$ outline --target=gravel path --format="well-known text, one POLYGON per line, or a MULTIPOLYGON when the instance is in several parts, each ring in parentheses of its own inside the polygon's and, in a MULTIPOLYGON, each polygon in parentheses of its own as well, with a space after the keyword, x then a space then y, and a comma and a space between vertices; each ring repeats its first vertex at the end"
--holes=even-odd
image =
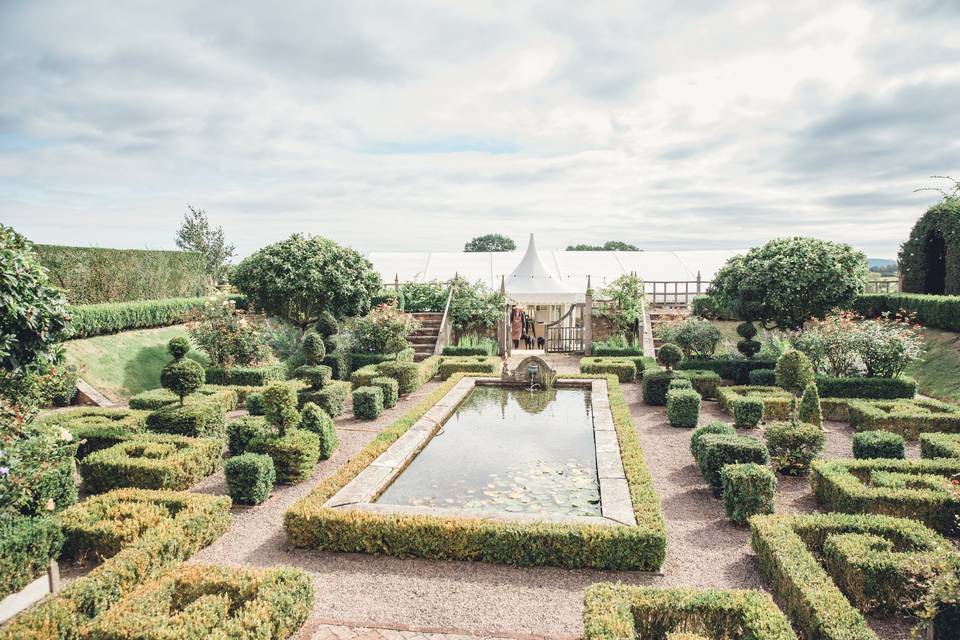
MULTIPOLYGON (((286 549, 282 523, 284 512, 365 445, 372 437, 437 387, 434 381, 372 423, 342 417, 336 421, 342 444, 333 458, 320 464, 310 479, 294 486, 279 487, 266 503, 254 508, 234 507, 229 531, 190 561, 261 566, 288 564, 307 570, 314 578, 317 600, 310 620, 296 638, 308 640, 320 625, 334 622, 350 627, 443 629, 447 634, 468 633, 488 636, 521 634, 566 638, 581 636, 582 591, 596 581, 613 581, 660 586, 687 586, 729 588, 764 588, 750 546, 748 529, 735 527, 726 519, 721 501, 713 498, 694 465, 688 447, 690 430, 669 427, 663 409, 642 405, 639 385, 625 385, 626 395, 661 502, 668 532, 668 555, 662 574, 512 567, 479 563, 409 559, 286 549)), ((783 512, 816 510, 805 478, 779 478, 778 509, 783 512)), ((830 423, 825 457, 850 456, 851 434, 848 425, 830 423)), ((193 488, 198 491, 220 494, 227 492, 221 472, 193 488)), ((884 640, 904 640, 903 625, 877 626, 884 640)), ((716 403, 706 402, 700 422, 725 418, 716 403)), ((759 431, 744 430, 745 434, 762 437, 759 431)))

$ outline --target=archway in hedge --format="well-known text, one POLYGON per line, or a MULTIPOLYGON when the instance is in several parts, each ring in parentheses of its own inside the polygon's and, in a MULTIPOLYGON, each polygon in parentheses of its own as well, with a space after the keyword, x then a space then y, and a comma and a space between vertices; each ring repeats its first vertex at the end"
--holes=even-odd
POLYGON ((916 223, 908 240, 902 245, 899 256, 899 267, 905 292, 932 294, 960 295, 960 198, 948 197, 942 202, 930 208, 916 223))

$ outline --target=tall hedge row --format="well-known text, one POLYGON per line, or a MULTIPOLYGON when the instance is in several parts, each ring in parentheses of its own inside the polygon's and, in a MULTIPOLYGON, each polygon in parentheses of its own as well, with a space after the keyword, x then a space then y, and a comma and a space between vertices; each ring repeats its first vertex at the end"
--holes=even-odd
POLYGON ((855 311, 865 317, 876 317, 888 312, 893 314, 903 311, 913 315, 917 323, 930 328, 936 328, 951 331, 960 331, 960 295, 933 295, 902 293, 892 293, 890 294, 865 294, 857 297, 853 306, 855 311))
POLYGON ((203 255, 196 252, 76 247, 36 244, 34 248, 40 261, 48 270, 51 281, 65 291, 69 302, 74 305, 200 296, 204 293, 206 284, 203 255))
MULTIPOLYGON (((66 334, 69 339, 78 339, 133 330, 168 326, 186 322, 202 309, 207 299, 203 297, 192 297, 95 304, 75 305, 68 307, 71 318, 66 334)), ((244 296, 232 295, 228 297, 241 309, 246 303, 244 296)))

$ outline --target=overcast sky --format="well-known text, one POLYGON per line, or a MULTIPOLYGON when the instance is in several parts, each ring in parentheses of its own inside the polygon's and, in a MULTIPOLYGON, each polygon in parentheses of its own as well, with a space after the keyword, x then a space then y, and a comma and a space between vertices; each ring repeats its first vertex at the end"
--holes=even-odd
POLYGON ((471 236, 500 231, 522 242, 534 230, 543 249, 618 238, 649 249, 742 248, 796 233, 852 243, 874 257, 893 257, 916 219, 938 196, 912 190, 933 185, 932 174, 960 174, 960 1, 720 0, 592 2, 357 2, 44 2, 0 0, 0 219, 37 242, 142 248, 174 248, 173 236, 188 203, 206 210, 244 255, 297 231, 320 234, 362 250, 459 250, 471 236))

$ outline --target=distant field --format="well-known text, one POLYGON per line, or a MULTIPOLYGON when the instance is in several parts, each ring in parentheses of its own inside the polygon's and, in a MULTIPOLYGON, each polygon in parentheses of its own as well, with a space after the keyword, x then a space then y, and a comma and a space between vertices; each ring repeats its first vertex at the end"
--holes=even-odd
MULTIPOLYGON (((83 378, 96 389, 117 401, 122 401, 141 391, 160 387, 160 371, 171 359, 166 350, 167 343, 172 337, 188 335, 183 325, 162 328, 132 331, 80 340, 69 341, 65 343, 67 363, 84 367, 83 378)), ((187 356, 203 364, 209 364, 205 353, 194 350, 187 356)))

